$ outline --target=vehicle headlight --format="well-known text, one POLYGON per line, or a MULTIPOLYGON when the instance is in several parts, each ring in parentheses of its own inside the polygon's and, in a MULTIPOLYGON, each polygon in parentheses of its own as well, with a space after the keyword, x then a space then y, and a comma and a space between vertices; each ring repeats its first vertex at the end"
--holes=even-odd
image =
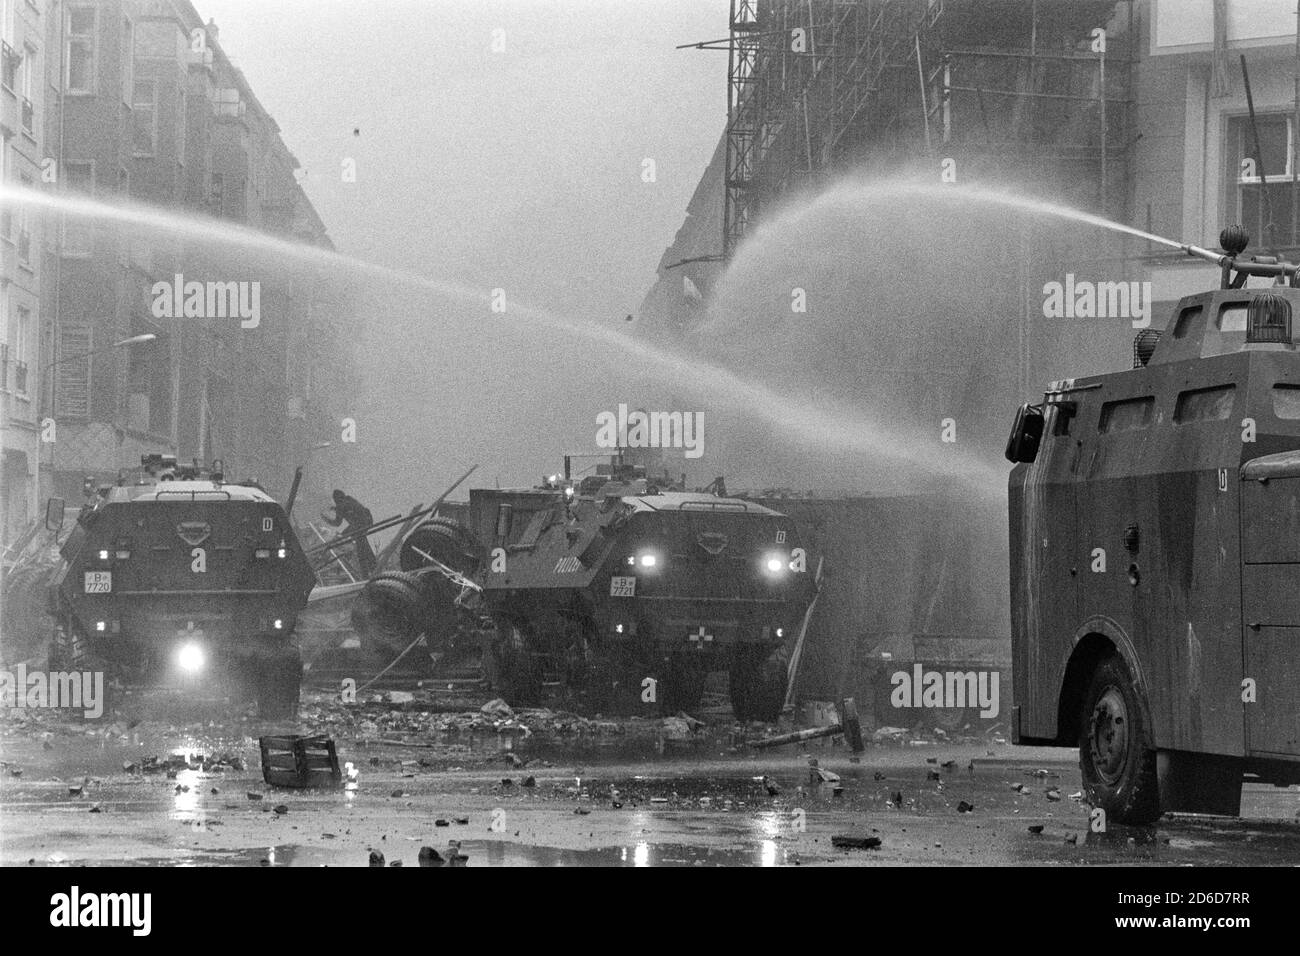
POLYGON ((655 553, 642 553, 639 557, 639 563, 642 568, 652 568, 658 565, 658 557, 655 553))
POLYGON ((782 555, 775 553, 767 554, 763 559, 763 568, 770 574, 781 574, 787 569, 788 565, 787 559, 782 555))
POLYGON ((177 656, 177 662, 181 669, 190 673, 196 673, 204 668, 205 662, 205 656, 202 646, 196 643, 187 643, 181 646, 177 656))

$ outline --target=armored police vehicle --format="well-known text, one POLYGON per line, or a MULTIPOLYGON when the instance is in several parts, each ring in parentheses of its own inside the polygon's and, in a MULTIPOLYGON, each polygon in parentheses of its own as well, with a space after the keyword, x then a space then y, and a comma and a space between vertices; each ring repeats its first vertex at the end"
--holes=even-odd
MULTIPOLYGON (((292 639, 296 620, 316 579, 283 508, 255 483, 226 482, 217 462, 208 474, 196 466, 178 466, 172 457, 146 455, 140 480, 101 488, 81 511, 61 548, 63 561, 50 586, 50 609, 55 621, 49 664, 50 670, 101 669, 124 681, 178 684, 198 690, 226 690, 236 697, 255 696, 261 716, 278 717, 296 712, 302 671, 301 656, 292 639)), ((62 503, 53 499, 46 520, 56 530, 62 525, 62 503)))
POLYGON ((1015 465, 1009 480, 1015 739, 1020 744, 1078 746, 1087 799, 1113 820, 1146 824, 1165 811, 1238 813, 1243 779, 1283 785, 1300 782, 1300 355, 1295 318, 1300 306, 1296 264, 1260 256, 1244 259, 1247 236, 1236 226, 1221 234, 1222 255, 1189 245, 1185 251, 1221 265, 1222 288, 1181 299, 1162 334, 1148 329, 1138 335, 1131 370, 1053 383, 1040 404, 1021 406, 1006 451, 1015 465), (1274 278, 1272 287, 1247 288, 1251 276, 1274 278))
POLYGON ((497 629, 488 656, 489 677, 511 702, 536 703, 547 684, 577 687, 592 710, 651 703, 670 713, 698 706, 710 670, 727 669, 736 718, 772 720, 779 715, 786 694, 786 643, 800 626, 815 590, 794 521, 753 501, 664 489, 641 468, 616 458, 602 472, 576 481, 557 475, 531 490, 472 489, 467 521, 482 546, 481 598, 497 629))

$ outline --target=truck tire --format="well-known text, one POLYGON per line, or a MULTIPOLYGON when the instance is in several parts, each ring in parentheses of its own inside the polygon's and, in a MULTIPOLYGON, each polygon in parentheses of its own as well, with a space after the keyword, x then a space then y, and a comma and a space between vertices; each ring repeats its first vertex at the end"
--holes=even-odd
POLYGON ((283 653, 260 663, 257 679, 257 694, 258 716, 262 719, 282 719, 296 717, 299 704, 303 669, 301 655, 297 648, 289 648, 283 653))
POLYGON ((1116 654, 1103 659, 1095 669, 1080 714, 1080 766, 1086 799, 1090 805, 1103 809, 1109 820, 1136 825, 1153 823, 1160 815, 1156 751, 1152 745, 1147 701, 1122 658, 1116 654))
POLYGON ((769 653, 766 645, 754 645, 750 647, 741 646, 736 649, 729 675, 729 687, 735 719, 742 722, 755 721, 773 722, 779 718, 784 702, 787 686, 788 654, 783 646, 769 653))
POLYGON ((491 647, 493 660, 491 669, 497 694, 513 707, 526 707, 539 705, 542 697, 542 684, 541 675, 525 634, 517 627, 499 626, 491 647))
MULTIPOLYGON (((670 716, 683 712, 691 713, 698 708, 702 700, 709 669, 705 660, 688 658, 678 653, 669 660, 664 672, 664 677, 659 686, 660 713, 670 716)), ((693 654, 691 658, 699 658, 693 654)))

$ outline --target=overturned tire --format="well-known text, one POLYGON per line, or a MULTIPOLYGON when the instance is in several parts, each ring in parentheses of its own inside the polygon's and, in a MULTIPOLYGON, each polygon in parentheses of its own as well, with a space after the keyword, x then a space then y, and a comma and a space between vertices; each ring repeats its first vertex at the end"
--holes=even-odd
POLYGON ((399 564, 403 572, 408 572, 429 566, 431 558, 468 577, 476 571, 479 563, 480 551, 477 541, 468 530, 449 517, 433 517, 423 522, 410 532, 402 543, 399 554, 399 564))

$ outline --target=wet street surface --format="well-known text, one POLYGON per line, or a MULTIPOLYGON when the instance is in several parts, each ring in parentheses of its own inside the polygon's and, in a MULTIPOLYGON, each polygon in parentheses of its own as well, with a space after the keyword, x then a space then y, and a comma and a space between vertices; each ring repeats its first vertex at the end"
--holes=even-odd
POLYGON ((638 718, 591 720, 544 710, 514 714, 432 713, 411 705, 345 707, 305 700, 301 725, 263 724, 246 717, 187 723, 129 718, 112 724, 7 714, 0 744, 0 862, 6 865, 101 865, 364 866, 378 853, 386 865, 417 866, 423 846, 468 865, 615 866, 722 865, 1294 865, 1300 862, 1300 790, 1247 786, 1241 819, 1173 816, 1148 829, 1112 825, 1106 833, 1091 833, 1074 751, 1013 747, 995 736, 949 740, 910 733, 877 736, 857 763, 844 745, 818 741, 757 752, 739 744, 763 727, 738 728, 725 715, 695 722, 638 718), (269 788, 260 776, 259 733, 330 732, 352 779, 339 791, 269 788), (856 847, 832 845, 846 836, 856 847))

